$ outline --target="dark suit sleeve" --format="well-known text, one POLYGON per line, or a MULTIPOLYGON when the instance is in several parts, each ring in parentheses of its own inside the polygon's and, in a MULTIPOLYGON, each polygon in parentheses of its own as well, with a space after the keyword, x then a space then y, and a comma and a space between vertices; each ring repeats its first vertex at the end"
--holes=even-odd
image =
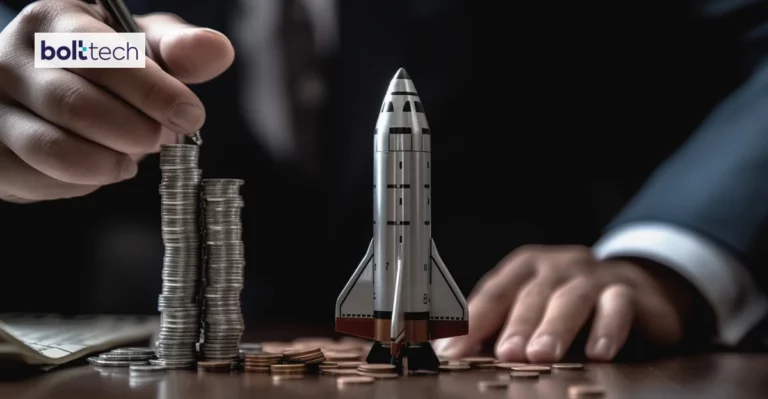
POLYGON ((697 231, 731 251, 741 259, 746 259, 768 223, 768 64, 763 64, 749 80, 716 109, 682 148, 655 171, 645 186, 611 224, 610 228, 637 221, 663 221, 697 231))
POLYGON ((768 9, 762 1, 700 1, 698 12, 712 20, 722 19, 730 22, 730 30, 740 32, 741 45, 746 44, 742 59, 738 60, 749 73, 747 78, 721 102, 701 124, 685 144, 656 170, 636 196, 609 225, 606 234, 594 247, 596 255, 601 258, 620 256, 640 256, 667 265, 689 280, 713 308, 717 321, 719 338, 726 344, 737 344, 768 313, 768 302, 757 278, 763 274, 757 263, 751 262, 768 227, 768 68, 766 40, 768 36, 768 19, 768 9), (745 24, 734 29, 733 21, 741 19, 745 24))

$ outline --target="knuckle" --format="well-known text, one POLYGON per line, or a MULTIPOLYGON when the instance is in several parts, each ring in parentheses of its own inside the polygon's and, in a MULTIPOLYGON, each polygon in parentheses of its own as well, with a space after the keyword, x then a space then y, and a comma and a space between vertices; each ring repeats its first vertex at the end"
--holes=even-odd
POLYGON ((482 286, 478 293, 477 297, 481 299, 486 302, 492 303, 501 302, 508 300, 510 296, 510 292, 501 284, 496 280, 492 280, 482 286))
POLYGON ((516 257, 529 258, 536 255, 541 252, 542 246, 534 244, 527 244, 519 247, 515 249, 512 253, 516 257))
POLYGON ((24 150, 38 157, 49 160, 55 164, 63 167, 66 166, 66 144, 63 136, 54 131, 39 127, 30 132, 32 139, 25 142, 27 148, 24 150))
POLYGON ((572 289, 559 289, 553 296, 553 300, 581 303, 593 301, 597 293, 593 285, 585 281, 572 286, 572 289))
POLYGON ((594 257, 591 249, 587 247, 579 245, 571 245, 564 248, 569 255, 571 257, 576 260, 585 261, 594 259, 594 257))
POLYGON ((85 108, 83 103, 86 99, 86 87, 70 82, 63 81, 56 79, 45 86, 51 88, 50 95, 47 96, 50 111, 59 119, 74 120, 84 117, 83 112, 85 108))
POLYGON ((24 7, 17 16, 16 20, 22 28, 29 32, 40 31, 46 31, 54 14, 60 6, 56 2, 48 1, 36 1, 24 7))
POLYGON ((633 289, 627 285, 620 283, 616 283, 610 285, 604 289, 604 293, 618 296, 626 298, 632 297, 633 293, 633 289))
POLYGON ((549 295, 550 290, 548 286, 542 283, 532 283, 525 286, 518 294, 518 301, 525 301, 529 299, 534 299, 549 295))

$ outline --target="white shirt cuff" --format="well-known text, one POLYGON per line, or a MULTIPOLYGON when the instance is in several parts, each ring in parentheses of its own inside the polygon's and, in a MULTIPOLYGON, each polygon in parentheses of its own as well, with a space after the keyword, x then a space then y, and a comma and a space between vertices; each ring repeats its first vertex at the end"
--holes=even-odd
POLYGON ((596 257, 600 259, 623 256, 631 256, 651 260, 670 267, 692 283, 709 303, 715 314, 718 331, 718 337, 722 344, 732 346, 738 343, 768 312, 768 300, 755 284, 747 269, 729 253, 695 232, 670 224, 649 222, 625 225, 599 239, 592 249, 596 257))

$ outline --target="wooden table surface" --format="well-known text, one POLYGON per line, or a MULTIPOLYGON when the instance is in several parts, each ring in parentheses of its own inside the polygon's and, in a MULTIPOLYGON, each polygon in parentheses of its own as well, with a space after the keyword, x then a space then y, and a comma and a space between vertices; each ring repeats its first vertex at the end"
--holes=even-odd
POLYGON ((186 399, 221 398, 229 399, 248 398, 272 399, 313 398, 406 398, 419 399, 442 398, 519 398, 526 399, 545 398, 550 399, 567 398, 568 385, 583 383, 599 383, 607 389, 606 398, 646 398, 661 399, 684 398, 710 398, 727 399, 768 397, 768 355, 732 354, 715 354, 661 359, 650 362, 587 364, 584 371, 557 371, 534 382, 513 382, 506 391, 481 392, 478 387, 478 381, 497 378, 499 372, 491 370, 474 370, 463 372, 443 372, 436 376, 414 376, 391 380, 378 380, 373 384, 337 389, 336 377, 320 375, 308 375, 302 379, 274 383, 270 375, 250 373, 215 374, 192 371, 171 371, 158 374, 136 375, 123 368, 95 368, 89 365, 71 367, 35 376, 0 383, 0 398, 29 399, 89 399, 152 398, 163 399, 182 398, 186 399))
MULTIPOLYGON (((507 390, 481 392, 478 387, 479 381, 496 379, 500 375, 509 375, 499 371, 476 369, 460 372, 443 372, 435 376, 412 376, 389 380, 378 380, 370 385, 353 386, 342 389, 337 388, 336 377, 324 375, 307 375, 303 379, 276 382, 267 374, 239 372, 228 374, 208 373, 191 370, 168 371, 157 374, 133 374, 126 368, 95 368, 82 359, 69 366, 43 373, 30 374, 13 369, 0 371, 0 399, 216 399, 236 399, 243 398, 276 399, 313 398, 319 399, 346 398, 388 399, 479 398, 559 399, 568 397, 568 386, 575 384, 601 384, 606 390, 605 399, 634 398, 665 399, 688 398, 739 399, 768 398, 768 354, 712 353, 609 363, 585 363, 585 369, 576 371, 555 370, 533 382, 512 382, 507 390)), ((288 342, 301 337, 342 337, 327 326, 302 326, 274 326, 247 333, 244 342, 288 342)))

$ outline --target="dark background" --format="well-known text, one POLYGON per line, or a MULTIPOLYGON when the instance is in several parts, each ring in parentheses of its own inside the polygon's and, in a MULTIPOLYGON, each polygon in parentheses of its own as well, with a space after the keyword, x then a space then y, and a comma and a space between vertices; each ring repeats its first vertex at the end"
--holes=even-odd
MULTIPOLYGON (((238 106, 237 83, 244 71, 237 64, 216 80, 193 87, 208 108, 201 165, 206 177, 233 177, 246 179, 244 224, 247 265, 243 308, 250 323, 282 319, 332 323, 335 299, 363 255, 372 235, 372 131, 387 84, 399 66, 406 67, 421 95, 433 133, 433 236, 445 263, 467 296, 476 281, 508 252, 523 244, 591 244, 657 165, 678 147, 717 103, 743 80, 753 63, 743 33, 765 20, 762 3, 731 13, 738 2, 645 1, 641 2, 532 2, 349 0, 340 2, 341 49, 330 70, 334 88, 323 147, 329 167, 313 180, 292 167, 273 163, 244 126, 238 106), (706 19, 702 10, 713 10, 706 19)), ((27 205, 0 203, 0 310, 81 313, 156 313, 163 249, 160 233, 157 156, 146 158, 136 179, 103 189, 84 198, 27 205)), ((129 2, 135 13, 163 10, 179 14, 189 22, 229 32, 228 15, 237 10, 231 1, 173 1, 129 2)), ((17 7, 26 2, 5 2, 17 7)))

